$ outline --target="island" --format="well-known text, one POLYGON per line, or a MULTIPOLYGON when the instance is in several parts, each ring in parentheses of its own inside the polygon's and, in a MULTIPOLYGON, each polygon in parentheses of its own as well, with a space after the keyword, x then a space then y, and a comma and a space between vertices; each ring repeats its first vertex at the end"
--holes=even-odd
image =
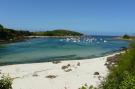
POLYGON ((27 36, 31 35, 31 32, 23 30, 17 30, 6 28, 2 25, 0 23, 0 43, 6 43, 18 41, 25 39, 25 36, 27 36))
POLYGON ((64 37, 77 36, 81 36, 84 34, 77 32, 63 29, 59 29, 48 31, 44 31, 32 32, 24 30, 18 30, 6 28, 2 25, 0 23, 0 43, 6 43, 19 41, 30 38, 31 37, 37 37, 42 36, 46 37, 44 36, 49 37, 64 37))
POLYGON ((32 35, 37 36, 82 36, 84 34, 77 32, 63 29, 55 29, 57 30, 48 31, 36 32, 32 32, 32 35))

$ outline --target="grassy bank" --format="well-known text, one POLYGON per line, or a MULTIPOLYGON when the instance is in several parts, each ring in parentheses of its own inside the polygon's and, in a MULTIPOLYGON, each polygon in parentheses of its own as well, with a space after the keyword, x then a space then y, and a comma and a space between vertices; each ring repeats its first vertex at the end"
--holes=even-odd
POLYGON ((83 86, 79 89, 135 89, 135 42, 132 42, 129 46, 128 50, 125 51, 125 53, 118 54, 112 57, 108 58, 107 59, 107 63, 106 65, 109 70, 109 74, 108 75, 101 83, 98 87, 93 87, 92 85, 88 87, 89 86, 83 86))
POLYGON ((135 43, 131 43, 129 46, 129 48, 127 52, 123 54, 119 55, 118 60, 112 67, 110 70, 110 72, 107 78, 103 81, 101 86, 98 88, 101 89, 99 88, 104 89, 135 89, 135 43))

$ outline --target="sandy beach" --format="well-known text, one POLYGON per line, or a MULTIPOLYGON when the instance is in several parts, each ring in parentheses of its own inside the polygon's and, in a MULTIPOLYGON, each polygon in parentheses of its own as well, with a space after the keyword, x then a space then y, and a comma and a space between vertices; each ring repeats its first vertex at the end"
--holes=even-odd
POLYGON ((94 86, 98 86, 103 78, 107 76, 108 71, 107 67, 105 65, 107 58, 107 57, 111 56, 115 55, 114 54, 108 56, 96 58, 91 59, 79 60, 74 60, 55 62, 36 63, 28 64, 20 64, 1 66, 0 69, 1 75, 5 74, 5 75, 9 74, 13 79, 13 83, 12 85, 13 89, 77 89, 83 85, 87 84, 88 86, 92 85, 94 86), (98 73, 95 73, 96 72, 98 73))

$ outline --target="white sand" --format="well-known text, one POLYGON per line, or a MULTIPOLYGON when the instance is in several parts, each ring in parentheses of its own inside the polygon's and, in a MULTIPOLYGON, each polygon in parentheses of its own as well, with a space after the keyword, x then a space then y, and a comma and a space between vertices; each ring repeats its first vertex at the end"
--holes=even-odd
MULTIPOLYGON (((80 60, 60 61, 62 63, 54 64, 51 62, 41 63, 23 64, 13 65, 1 66, 0 69, 1 73, 0 75, 5 74, 9 74, 12 78, 16 78, 13 81, 13 86, 12 84, 13 89, 77 89, 81 86, 85 84, 89 85, 87 86, 93 85, 95 86, 99 85, 101 80, 99 80, 98 75, 94 75, 95 72, 99 72, 100 76, 104 77, 106 76, 108 71, 105 65, 104 65, 108 56, 104 57, 90 59, 80 60), (63 71, 61 67, 66 65, 68 64, 72 65, 67 69, 72 69, 72 71, 66 72, 64 70, 63 71), (51 79, 45 77, 49 75, 56 75, 56 78, 51 79), (80 62, 80 66, 77 66, 77 63, 80 62), (34 75, 36 76, 33 76, 34 75)), ((111 54, 110 56, 112 56, 111 54)))

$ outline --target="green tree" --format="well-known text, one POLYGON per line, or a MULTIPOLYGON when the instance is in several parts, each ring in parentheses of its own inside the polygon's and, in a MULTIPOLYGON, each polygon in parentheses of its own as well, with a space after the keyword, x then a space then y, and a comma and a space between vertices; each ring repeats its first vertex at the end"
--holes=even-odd
POLYGON ((122 37, 125 39, 129 39, 130 37, 130 36, 126 34, 122 37))
POLYGON ((3 25, 0 24, 0 29, 4 29, 3 25))

